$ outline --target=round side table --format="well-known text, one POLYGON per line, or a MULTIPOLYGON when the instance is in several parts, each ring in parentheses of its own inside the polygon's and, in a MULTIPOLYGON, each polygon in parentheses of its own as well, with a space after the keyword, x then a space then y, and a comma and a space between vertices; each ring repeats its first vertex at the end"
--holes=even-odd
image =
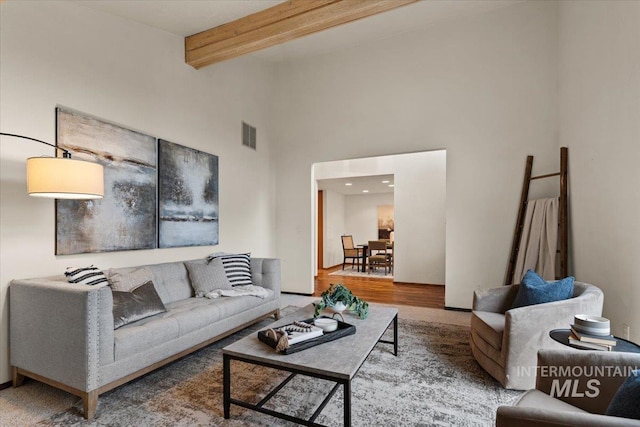
MULTIPOLYGON (((570 329, 555 329, 549 332, 549 334, 552 339, 560 343, 568 346, 574 348, 582 350, 590 350, 585 348, 569 343, 568 338, 570 334, 570 329)), ((617 352, 621 352, 640 353, 640 345, 624 339, 617 337, 613 337, 617 340, 617 345, 613 346, 611 351, 617 352)), ((600 350, 594 350, 597 351, 602 351, 600 350)))

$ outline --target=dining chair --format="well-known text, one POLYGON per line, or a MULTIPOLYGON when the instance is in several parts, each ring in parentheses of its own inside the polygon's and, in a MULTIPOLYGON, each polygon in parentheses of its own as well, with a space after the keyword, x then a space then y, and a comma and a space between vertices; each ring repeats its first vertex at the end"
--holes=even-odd
POLYGON ((352 268, 355 262, 359 271, 360 266, 360 260, 363 256, 362 248, 356 248, 353 242, 353 238, 350 234, 341 236, 342 241, 343 253, 343 259, 342 270, 344 270, 347 259, 351 259, 352 268))
POLYGON ((369 269, 369 274, 374 267, 384 265, 385 269, 385 275, 391 271, 392 264, 386 241, 382 240, 378 240, 374 241, 369 241, 368 243, 369 257, 368 255, 369 269))

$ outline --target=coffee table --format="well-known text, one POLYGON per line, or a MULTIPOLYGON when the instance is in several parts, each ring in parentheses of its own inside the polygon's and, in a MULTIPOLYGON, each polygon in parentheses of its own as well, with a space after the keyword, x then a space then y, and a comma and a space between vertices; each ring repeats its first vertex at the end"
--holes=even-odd
MULTIPOLYGON (((258 340, 256 332, 228 346, 223 349, 223 391, 224 419, 230 419, 230 408, 232 404, 307 426, 322 426, 314 422, 342 384, 343 389, 344 403, 344 426, 351 426, 351 382, 370 353, 378 342, 393 344, 393 353, 397 357, 398 338, 397 309, 378 305, 370 305, 369 318, 361 320, 350 314, 344 317, 346 322, 356 326, 356 334, 348 336, 288 355, 278 354, 270 347, 258 340), (298 418, 284 413, 264 408, 264 404, 283 388, 295 375, 303 375, 333 381, 337 383, 309 419, 298 418), (231 360, 253 364, 289 372, 292 374, 257 403, 250 403, 231 398, 231 360), (393 341, 380 339, 393 322, 393 341)), ((307 319, 313 317, 313 305, 308 305, 269 326, 276 327, 288 324, 295 320, 307 319)))

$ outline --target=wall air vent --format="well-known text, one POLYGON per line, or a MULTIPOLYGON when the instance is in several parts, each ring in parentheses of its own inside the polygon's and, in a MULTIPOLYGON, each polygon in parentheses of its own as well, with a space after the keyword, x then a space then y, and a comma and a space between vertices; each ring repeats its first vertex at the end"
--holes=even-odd
POLYGON ((243 121, 242 124, 242 145, 246 146, 256 151, 256 128, 248 124, 243 121))

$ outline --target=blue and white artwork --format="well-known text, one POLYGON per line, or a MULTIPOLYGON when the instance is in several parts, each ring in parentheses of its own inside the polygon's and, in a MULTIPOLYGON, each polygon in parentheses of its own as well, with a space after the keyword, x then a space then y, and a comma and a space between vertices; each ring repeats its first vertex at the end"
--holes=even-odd
POLYGON ((57 145, 71 151, 74 159, 98 162, 104 166, 104 198, 97 200, 56 200, 56 238, 55 253, 59 255, 157 248, 156 217, 157 162, 156 138, 68 109, 56 108, 57 132, 57 145))
POLYGON ((159 230, 159 248, 194 246, 217 245, 219 240, 218 171, 218 156, 159 139, 158 144, 159 188, 159 230))

